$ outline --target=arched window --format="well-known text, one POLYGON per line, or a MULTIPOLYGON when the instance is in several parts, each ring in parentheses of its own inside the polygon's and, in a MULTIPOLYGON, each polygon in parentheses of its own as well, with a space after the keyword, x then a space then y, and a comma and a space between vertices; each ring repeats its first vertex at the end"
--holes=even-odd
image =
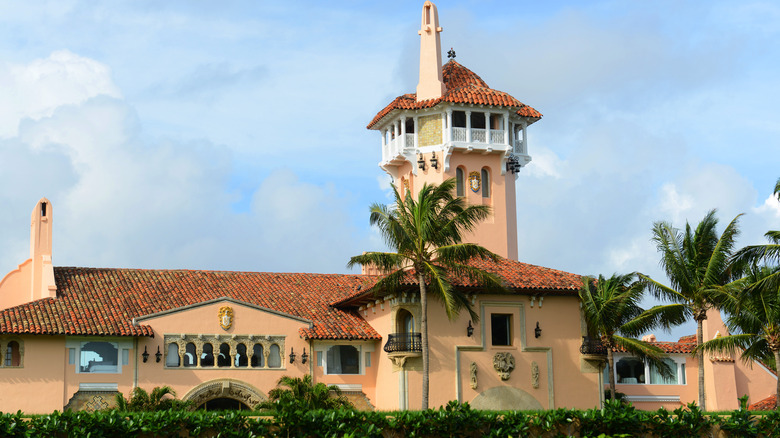
POLYGON ((253 349, 253 355, 251 359, 251 367, 257 367, 262 368, 264 365, 263 344, 254 344, 253 349))
POLYGON ((7 346, 6 353, 5 362, 5 366, 17 367, 21 365, 21 357, 20 352, 19 343, 15 341, 10 341, 7 346))
POLYGON ((217 360, 217 365, 220 367, 229 367, 231 362, 230 353, 230 346, 226 343, 222 343, 219 348, 219 352, 217 360))
POLYGON ((414 332, 414 318, 412 314, 408 311, 404 309, 399 309, 397 316, 397 327, 399 333, 410 333, 414 332))
POLYGON ((277 368, 281 367, 281 356, 280 347, 276 344, 271 344, 269 351, 270 353, 268 359, 268 368, 277 368))
POLYGON ((465 179, 464 172, 463 168, 459 167, 456 170, 456 196, 465 196, 465 179))
POLYGON ((235 367, 247 367, 248 365, 247 346, 242 343, 237 345, 236 350, 235 367))
POLYGON ((482 198, 490 198, 490 192, 491 188, 490 183, 490 171, 486 168, 481 169, 482 189, 482 198))
POLYGON ((174 343, 168 344, 166 360, 166 366, 171 367, 177 367, 180 365, 179 350, 178 344, 174 343))
POLYGON ((214 367, 214 361, 213 346, 209 343, 204 343, 201 355, 201 362, 200 360, 201 367, 214 367))
POLYGON ((187 343, 185 347, 184 364, 185 367, 195 367, 197 364, 196 357, 197 359, 197 350, 195 344, 190 342, 191 343, 187 343))

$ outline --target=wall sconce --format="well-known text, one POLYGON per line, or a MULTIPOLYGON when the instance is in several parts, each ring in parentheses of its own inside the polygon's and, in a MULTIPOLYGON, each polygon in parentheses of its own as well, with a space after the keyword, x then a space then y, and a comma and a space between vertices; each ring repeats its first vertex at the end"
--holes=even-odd
POLYGON ((435 152, 432 152, 431 158, 430 160, 430 164, 434 169, 438 169, 438 160, 437 160, 435 152))
POLYGON ((301 362, 302 364, 306 364, 308 357, 308 353, 307 355, 306 351, 304 346, 304 351, 302 355, 301 356, 301 362))
POLYGON ((158 344, 158 348, 156 354, 155 352, 156 362, 159 363, 161 361, 162 353, 161 353, 159 345, 158 344))
POLYGON ((467 336, 470 337, 473 335, 474 330, 471 320, 470 320, 467 327, 467 336))
POLYGON ((289 356, 289 359, 291 364, 295 362, 296 355, 295 354, 292 347, 291 348, 291 352, 289 356))
POLYGON ((424 170, 426 169, 424 157, 422 153, 420 153, 418 159, 418 168, 424 170))
POLYGON ((145 364, 148 360, 149 354, 147 350, 147 349, 146 345, 144 348, 144 352, 142 354, 143 361, 145 364))
POLYGON ((535 330, 534 328, 535 338, 539 338, 541 335, 542 330, 539 325, 539 323, 537 320, 536 326, 535 330))

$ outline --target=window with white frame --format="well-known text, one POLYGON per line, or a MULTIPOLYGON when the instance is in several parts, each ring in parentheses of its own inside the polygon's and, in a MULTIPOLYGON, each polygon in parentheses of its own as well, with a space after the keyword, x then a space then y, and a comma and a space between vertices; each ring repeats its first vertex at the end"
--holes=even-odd
POLYGON ((80 373, 119 373, 119 349, 117 343, 101 341, 91 341, 89 342, 81 342, 79 350, 79 361, 78 365, 80 373))
POLYGON ((327 351, 327 361, 326 374, 360 374, 360 350, 356 347, 352 345, 336 345, 331 347, 327 351))
MULTIPOLYGON (((615 379, 617 384, 638 384, 661 385, 686 385, 686 378, 685 374, 686 370, 684 357, 679 358, 675 357, 664 358, 663 362, 669 366, 672 376, 664 376, 658 368, 653 364, 636 357, 630 356, 615 356, 615 379)), ((604 381, 609 383, 609 365, 604 370, 604 381)))

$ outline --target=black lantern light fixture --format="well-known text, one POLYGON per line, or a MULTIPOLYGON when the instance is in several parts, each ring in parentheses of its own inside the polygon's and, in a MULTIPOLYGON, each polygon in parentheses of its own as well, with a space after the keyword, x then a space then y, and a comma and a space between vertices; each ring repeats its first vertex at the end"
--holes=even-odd
POLYGON ((432 152, 430 162, 431 167, 435 169, 438 169, 438 160, 436 157, 436 156, 435 152, 432 152))
POLYGON ((155 352, 156 361, 158 364, 161 360, 162 356, 159 345, 156 354, 155 352))
POLYGON ((467 328, 467 336, 470 337, 473 335, 474 329, 472 325, 472 321, 470 319, 467 328))
POLYGON ((149 356, 146 345, 145 347, 144 347, 144 351, 142 354, 142 359, 145 364, 148 360, 149 356))
POLYGON ((424 170, 425 170, 426 167, 424 157, 422 153, 420 153, 418 157, 418 168, 424 170))
POLYGON ((289 360, 291 364, 295 362, 296 355, 295 354, 292 347, 291 348, 291 352, 289 356, 289 360))
POLYGON ((305 365, 308 359, 308 355, 306 352, 305 348, 304 346, 304 351, 302 355, 301 356, 301 363, 305 365))
POLYGON ((539 323, 537 320, 536 325, 536 326, 534 330, 535 336, 535 338, 539 338, 541 335, 542 330, 539 325, 539 323))

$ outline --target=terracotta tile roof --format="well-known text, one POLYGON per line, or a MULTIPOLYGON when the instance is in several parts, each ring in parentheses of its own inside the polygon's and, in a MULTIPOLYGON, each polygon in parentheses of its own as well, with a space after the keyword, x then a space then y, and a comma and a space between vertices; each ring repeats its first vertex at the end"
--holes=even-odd
POLYGON ((58 289, 57 298, 40 300, 0 311, 0 333, 135 336, 150 336, 154 333, 149 325, 132 325, 133 318, 173 309, 223 297, 227 297, 313 321, 313 327, 301 330, 300 334, 306 338, 327 339, 381 339, 380 335, 366 322, 355 313, 329 307, 329 303, 340 299, 356 290, 368 278, 360 275, 234 272, 185 270, 155 270, 55 267, 55 279, 58 289))
POLYGON ((775 410, 776 406, 776 395, 771 395, 771 396, 752 404, 748 406, 748 410, 755 411, 770 411, 775 410))
MULTIPOLYGON (((479 259, 474 260, 471 264, 484 270, 498 275, 505 280, 505 286, 513 292, 522 294, 567 295, 577 296, 582 282, 580 275, 503 258, 496 262, 479 259)), ((369 287, 365 287, 345 298, 332 304, 337 305, 355 304, 362 300, 373 299, 376 291, 369 287)), ((475 288, 471 293, 480 293, 479 285, 466 278, 456 278, 451 282, 454 286, 464 288, 475 288)), ((410 270, 403 285, 416 288, 418 284, 415 274, 410 270)))
POLYGON ((680 343, 691 343, 695 344, 697 341, 697 336, 698 335, 694 334, 693 335, 689 335, 681 337, 678 341, 680 343))
POLYGON ((442 97, 419 102, 416 101, 416 93, 400 95, 378 113, 366 127, 370 129, 376 125, 386 116, 395 110, 432 108, 442 102, 466 104, 476 104, 515 108, 518 115, 535 119, 540 119, 543 115, 533 108, 524 104, 507 93, 491 89, 480 77, 467 68, 450 59, 443 67, 443 77, 446 87, 446 91, 442 97))
POLYGON ((650 344, 660 348, 666 353, 670 354, 673 353, 681 353, 690 354, 695 346, 695 343, 681 342, 671 342, 657 341, 655 342, 651 342, 650 344))

